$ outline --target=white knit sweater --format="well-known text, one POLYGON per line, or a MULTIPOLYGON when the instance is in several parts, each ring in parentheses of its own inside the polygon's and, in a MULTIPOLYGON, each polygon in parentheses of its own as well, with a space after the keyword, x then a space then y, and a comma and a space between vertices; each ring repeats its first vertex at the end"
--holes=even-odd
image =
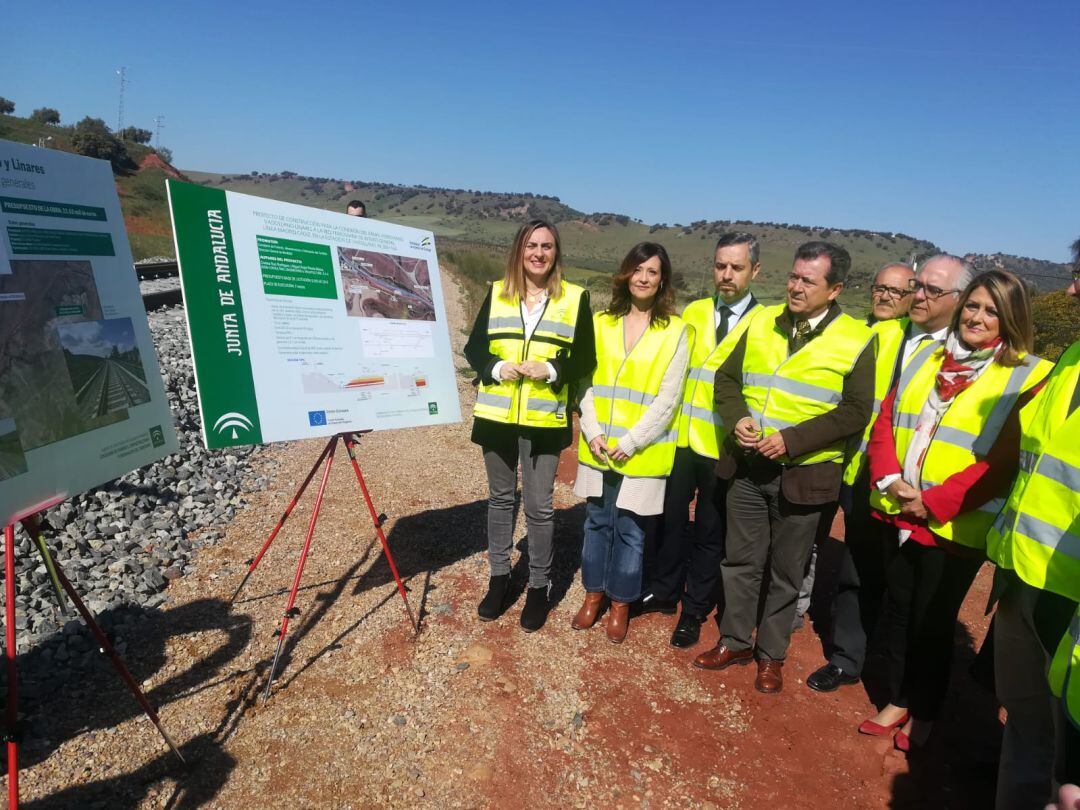
MULTIPOLYGON (((654 441, 668 429, 681 403, 689 361, 687 340, 685 331, 661 382, 658 394, 639 420, 616 444, 628 456, 654 441)), ((662 513, 667 477, 651 478, 623 477, 615 506, 644 516, 662 513)), ((602 497, 603 472, 579 462, 574 491, 580 497, 602 497)), ((595 412, 591 384, 581 400, 580 428, 587 442, 603 433, 595 412)))

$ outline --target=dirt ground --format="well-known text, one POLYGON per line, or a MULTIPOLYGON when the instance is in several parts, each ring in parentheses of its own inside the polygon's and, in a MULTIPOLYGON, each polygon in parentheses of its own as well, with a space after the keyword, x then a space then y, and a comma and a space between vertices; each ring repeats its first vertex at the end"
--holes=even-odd
MULTIPOLYGON (((991 807, 1000 725, 995 700, 966 674, 987 627, 982 611, 990 576, 985 568, 964 607, 957 633, 957 664, 944 717, 926 750, 907 760, 886 741, 857 735, 856 725, 875 710, 863 683, 825 696, 808 690, 803 681, 823 661, 821 640, 810 622, 795 635, 781 695, 755 693, 752 667, 707 673, 690 667, 693 655, 716 641, 716 623, 706 623, 699 648, 683 652, 667 645, 673 618, 653 615, 633 621, 626 644, 610 645, 600 629, 575 633, 568 625, 583 596, 577 571, 584 509, 564 483, 558 483, 552 617, 540 632, 526 635, 517 624, 527 572, 520 559, 513 575, 519 598, 500 621, 479 623, 474 610, 486 587, 484 474, 466 414, 460 425, 373 434, 362 441, 361 462, 377 508, 387 514, 386 531, 422 631, 415 638, 344 454, 337 457, 270 700, 260 699, 314 494, 305 498, 234 605, 227 603, 249 560, 270 531, 319 451, 318 441, 276 447, 266 458, 275 483, 230 525, 224 541, 200 553, 197 573, 170 584, 168 605, 144 613, 122 642, 128 662, 189 762, 181 768, 103 660, 61 689, 23 707, 35 731, 24 747, 23 795, 26 808, 473 807, 991 807)), ((839 545, 832 539, 822 551, 822 580, 827 582, 839 545)), ((455 343, 463 341, 460 307, 450 312, 455 343)), ((462 375, 462 402, 471 403, 472 389, 462 375)), ((26 660, 24 680, 42 664, 26 660)))

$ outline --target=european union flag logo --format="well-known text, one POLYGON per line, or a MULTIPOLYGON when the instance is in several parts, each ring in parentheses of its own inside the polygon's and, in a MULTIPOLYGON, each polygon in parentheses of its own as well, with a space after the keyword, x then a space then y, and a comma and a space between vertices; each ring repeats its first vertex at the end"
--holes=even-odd
POLYGON ((325 411, 309 411, 308 414, 310 426, 325 426, 327 423, 325 411))

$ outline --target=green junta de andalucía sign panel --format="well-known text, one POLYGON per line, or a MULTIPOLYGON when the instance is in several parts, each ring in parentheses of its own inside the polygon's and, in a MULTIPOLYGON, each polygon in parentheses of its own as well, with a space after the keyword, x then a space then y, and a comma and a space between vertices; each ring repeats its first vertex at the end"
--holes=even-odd
POLYGON ((433 233, 401 225, 170 180, 168 187, 205 441, 210 448, 321 437, 362 430, 423 426, 460 421, 460 404, 433 233))

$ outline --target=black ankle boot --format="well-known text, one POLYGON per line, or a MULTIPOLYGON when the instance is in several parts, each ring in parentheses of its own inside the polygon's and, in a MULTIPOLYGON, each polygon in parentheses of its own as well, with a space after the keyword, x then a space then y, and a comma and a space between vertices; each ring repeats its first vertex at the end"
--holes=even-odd
POLYGON ((540 629, 546 621, 549 609, 547 586, 533 588, 529 587, 527 593, 525 605, 521 615, 520 623, 525 632, 533 632, 540 629))
POLYGON ((484 621, 493 621, 501 616, 506 606, 506 597, 509 591, 510 575, 505 574, 490 577, 487 593, 479 605, 477 611, 480 619, 484 621))

